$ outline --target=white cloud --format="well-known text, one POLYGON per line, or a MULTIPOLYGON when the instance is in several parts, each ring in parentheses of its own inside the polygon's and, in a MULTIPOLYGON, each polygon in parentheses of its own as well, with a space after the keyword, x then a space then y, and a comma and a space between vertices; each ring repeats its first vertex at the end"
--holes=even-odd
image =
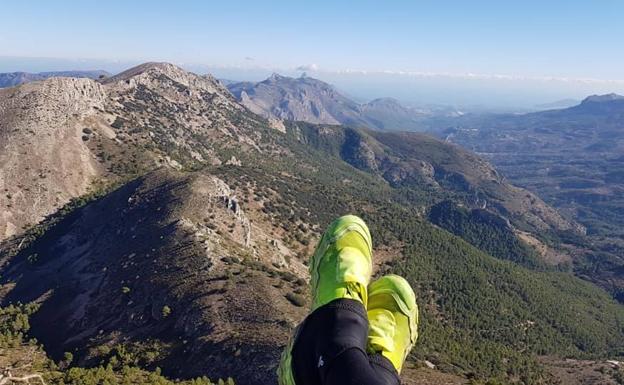
POLYGON ((455 73, 433 72, 406 71, 384 70, 376 70, 372 71, 368 70, 346 69, 345 70, 325 71, 340 74, 367 75, 385 75, 404 76, 416 78, 450 78, 459 79, 482 80, 497 80, 520 81, 562 82, 565 83, 602 84, 624 84, 624 79, 607 79, 585 78, 556 77, 550 76, 521 76, 502 74, 455 73))
POLYGON ((316 64, 312 63, 312 64, 301 65, 295 68, 295 70, 300 71, 317 71, 319 70, 319 66, 316 64))

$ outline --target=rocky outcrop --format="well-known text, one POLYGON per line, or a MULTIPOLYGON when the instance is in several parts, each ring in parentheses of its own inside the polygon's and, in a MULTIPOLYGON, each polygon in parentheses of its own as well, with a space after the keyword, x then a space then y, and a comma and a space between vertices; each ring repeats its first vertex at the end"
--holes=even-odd
POLYGON ((83 137, 83 130, 95 131, 94 135, 99 135, 96 128, 89 124, 90 120, 101 111, 106 101, 107 93, 103 86, 90 79, 54 78, 45 81, 27 84, 19 87, 0 90, 0 192, 0 206, 2 210, 0 217, 0 239, 19 233, 26 227, 38 223, 45 216, 53 212, 72 198, 86 193, 94 179, 101 174, 101 169, 83 137))
MULTIPOLYGON (((148 62, 137 66, 111 77, 104 79, 102 83, 116 88, 135 88, 140 85, 148 87, 159 87, 165 79, 162 78, 165 77, 185 87, 184 93, 190 97, 200 97, 200 94, 206 92, 217 94, 221 97, 227 99, 232 100, 231 96, 227 89, 218 81, 210 75, 200 76, 182 69, 170 63, 148 62)), ((233 107, 241 108, 235 103, 233 107)), ((166 89, 159 90, 163 92, 169 91, 166 89)))

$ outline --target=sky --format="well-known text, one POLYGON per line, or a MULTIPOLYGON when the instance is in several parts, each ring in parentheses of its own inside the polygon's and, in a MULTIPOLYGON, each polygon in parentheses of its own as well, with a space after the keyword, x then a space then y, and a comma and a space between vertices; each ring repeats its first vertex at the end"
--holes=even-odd
POLYGON ((39 71, 65 69, 101 68, 114 72, 143 61, 170 61, 197 71, 206 71, 236 80, 258 80, 274 71, 294 75, 305 70, 308 75, 331 81, 357 97, 394 96, 413 103, 531 104, 566 98, 581 98, 589 93, 624 92, 624 0, 524 0, 400 1, 394 0, 236 1, 158 1, 104 1, 8 1, 1 5, 3 16, 0 25, 0 71, 39 71))

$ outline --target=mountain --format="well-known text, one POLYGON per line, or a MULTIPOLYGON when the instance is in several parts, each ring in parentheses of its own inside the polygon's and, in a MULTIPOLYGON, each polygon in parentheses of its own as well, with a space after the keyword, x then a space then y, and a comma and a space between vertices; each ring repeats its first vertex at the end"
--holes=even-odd
POLYGON ((397 100, 390 98, 380 98, 364 104, 357 103, 342 94, 329 84, 316 79, 305 76, 294 78, 274 74, 267 79, 259 83, 248 82, 232 83, 227 85, 229 89, 241 103, 252 111, 265 117, 284 120, 302 121, 320 124, 340 124, 358 127, 365 127, 383 130, 416 130, 420 128, 419 117, 428 116, 425 112, 403 106, 397 100))
POLYGON ((620 117, 624 109, 624 96, 613 94, 609 94, 605 95, 596 95, 590 96, 583 100, 581 104, 569 110, 570 111, 581 111, 586 113, 603 114, 610 114, 608 115, 616 114, 620 117))
POLYGON ((594 95, 590 96, 585 99, 584 99, 582 104, 593 103, 607 103, 616 101, 620 101, 620 102, 624 100, 624 96, 613 93, 609 94, 601 95, 594 95))
POLYGON ((0 186, 3 190, 0 203, 5 208, 0 219, 0 239, 16 234, 37 223, 73 198, 83 195, 97 186, 98 182, 121 179, 136 175, 142 170, 165 164, 175 168, 183 168, 176 159, 183 159, 188 163, 217 164, 223 162, 214 153, 214 147, 222 143, 224 151, 227 147, 260 148, 257 142, 259 118, 252 115, 235 101, 229 92, 214 79, 191 74, 169 64, 148 63, 107 79, 101 83, 89 79, 57 78, 0 90, 0 127, 2 131, 0 143, 4 150, 0 153, 0 186))
POLYGON ((537 109, 542 110, 556 109, 567 108, 577 105, 581 102, 580 101, 576 99, 562 99, 553 102, 540 104, 535 106, 537 109))
POLYGON ((93 71, 66 71, 48 72, 32 73, 22 72, 0 73, 0 88, 11 87, 25 83, 43 80, 53 77, 63 77, 84 78, 97 79, 103 76, 107 77, 111 75, 107 72, 102 70, 95 70, 93 71))
MULTIPOLYGON (((40 308, 31 320, 33 335, 45 344, 53 357, 62 357, 63 352, 70 351, 85 364, 105 358, 107 354, 95 353, 100 346, 126 344, 132 349, 157 349, 159 365, 175 376, 200 376, 206 374, 225 378, 244 371, 250 365, 257 369, 248 372, 247 383, 259 383, 272 373, 264 368, 273 364, 292 324, 285 320, 301 318, 302 309, 291 305, 285 296, 302 285, 283 271, 284 258, 293 257, 279 242, 273 247, 273 237, 261 229, 272 229, 269 221, 252 221, 239 207, 234 194, 223 180, 211 175, 177 173, 163 170, 148 174, 131 182, 63 219, 28 249, 29 259, 16 258, 5 269, 7 279, 16 281, 5 302, 44 300, 40 308), (291 280, 275 288, 281 274, 291 280)), ((304 271, 305 267, 298 261, 293 261, 290 271, 304 271)))
MULTIPOLYGON (((485 382, 557 383, 556 365, 573 365, 565 359, 592 359, 595 365, 622 356, 624 309, 607 291, 579 277, 565 265, 544 258, 558 246, 554 238, 566 234, 584 240, 583 229, 527 191, 509 184, 487 161, 459 147, 422 134, 371 131, 359 128, 288 121, 278 130, 266 119, 243 107, 215 78, 193 74, 166 63, 147 63, 104 80, 56 78, 0 90, 1 178, 4 238, 0 244, 0 300, 1 340, 11 357, 20 357, 18 368, 32 368, 44 374, 51 383, 169 383, 162 376, 190 381, 194 377, 233 378, 239 384, 275 383, 275 368, 282 348, 295 325, 305 316, 309 302, 307 261, 326 225, 343 213, 358 213, 369 223, 375 244, 375 274, 398 273, 406 276, 417 291, 422 312, 420 339, 402 375, 407 384, 485 382)), ((608 381, 616 375, 606 369, 600 378, 608 381)), ((193 384, 209 384, 207 378, 193 384)))
POLYGON ((358 109, 359 105, 342 95, 330 85, 321 81, 309 77, 293 78, 274 74, 263 82, 255 83, 246 82, 232 84, 227 87, 249 110, 267 117, 272 117, 287 120, 306 121, 314 123, 339 124, 343 121, 347 124, 358 125, 362 123, 358 109))

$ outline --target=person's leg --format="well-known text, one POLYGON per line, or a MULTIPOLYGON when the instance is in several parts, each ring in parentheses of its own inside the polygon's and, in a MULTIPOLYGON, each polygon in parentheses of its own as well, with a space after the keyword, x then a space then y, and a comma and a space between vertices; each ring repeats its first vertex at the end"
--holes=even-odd
POLYGON ((368 333, 368 322, 365 308, 360 301, 348 299, 338 299, 321 307, 308 316, 300 328, 292 352, 292 360, 294 379, 297 385, 319 384, 330 385, 398 385, 400 381, 397 373, 391 362, 386 358, 377 354, 370 356, 366 353, 366 349, 368 333))
POLYGON ((389 360, 382 356, 377 354, 369 356, 360 350, 353 349, 345 352, 338 357, 335 362, 336 369, 329 371, 323 384, 328 385, 341 385, 345 384, 352 385, 400 385, 400 380, 398 374, 389 360))

